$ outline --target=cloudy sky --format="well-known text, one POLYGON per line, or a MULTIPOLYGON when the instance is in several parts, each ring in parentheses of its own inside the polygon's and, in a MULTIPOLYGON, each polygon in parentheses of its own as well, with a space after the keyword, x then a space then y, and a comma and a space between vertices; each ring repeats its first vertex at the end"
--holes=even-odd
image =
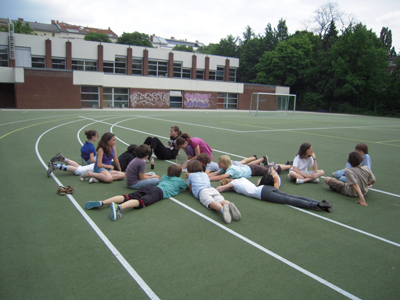
MULTIPOLYGON (((241 36, 248 24, 256 34, 263 34, 265 27, 269 22, 275 29, 281 18, 285 20, 290 34, 297 30, 312 29, 316 10, 329 2, 328 1, 300 0, 264 1, 258 0, 232 0, 228 1, 214 0, 186 1, 178 0, 140 0, 117 0, 113 1, 97 0, 71 0, 59 2, 52 0, 5 0, 0 2, 0 17, 13 19, 22 18, 26 21, 36 21, 42 23, 49 23, 53 20, 63 21, 70 24, 101 28, 105 29, 109 27, 118 35, 127 32, 139 31, 150 35, 154 34, 161 37, 169 37, 173 36, 178 39, 197 40, 205 44, 217 43, 228 35, 241 36)), ((396 48, 396 52, 400 53, 400 0, 352 0, 331 0, 344 15, 345 22, 350 18, 365 25, 379 36, 382 27, 389 27, 392 31, 393 44, 396 48)))

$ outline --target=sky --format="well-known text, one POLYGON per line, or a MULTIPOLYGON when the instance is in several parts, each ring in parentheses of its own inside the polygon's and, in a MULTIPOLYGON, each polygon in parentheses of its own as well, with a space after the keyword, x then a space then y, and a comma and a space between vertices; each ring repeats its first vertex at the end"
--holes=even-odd
MULTIPOLYGON (((173 37, 193 42, 198 41, 205 44, 216 43, 230 35, 242 37, 247 26, 251 27, 255 34, 264 34, 266 26, 270 23, 272 28, 276 28, 280 19, 285 20, 290 34, 294 33, 298 30, 311 30, 316 26, 313 22, 317 10, 328 3, 328 1, 302 0, 283 0, 279 1, 251 0, 203 0, 197 1, 183 0, 140 0, 95 0, 71 0, 59 2, 52 0, 1 0, 0 5, 0 18, 9 18, 13 20, 22 18, 26 21, 50 24, 53 19, 71 24, 106 29, 110 27, 118 36, 125 32, 132 32, 136 31, 165 38, 173 37)), ((351 0, 331 0, 339 11, 343 13, 346 23, 350 19, 362 23, 379 37, 382 27, 388 27, 392 32, 392 46, 395 46, 396 52, 400 53, 400 0, 351 0)), ((340 29, 340 24, 335 25, 340 29)))

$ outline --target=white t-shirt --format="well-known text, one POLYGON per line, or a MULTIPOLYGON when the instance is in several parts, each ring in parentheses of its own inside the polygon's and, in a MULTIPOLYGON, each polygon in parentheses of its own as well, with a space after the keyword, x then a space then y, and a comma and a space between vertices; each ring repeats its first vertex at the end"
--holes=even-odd
POLYGON ((307 171, 308 171, 308 167, 310 164, 311 168, 314 164, 314 160, 312 156, 311 156, 306 159, 300 159, 299 155, 297 155, 294 159, 292 169, 291 167, 290 171, 293 171, 293 167, 297 167, 297 168, 300 172, 307 171))
POLYGON ((258 187, 247 179, 245 178, 240 178, 232 181, 231 182, 231 183, 234 187, 235 191, 240 194, 242 194, 246 196, 258 199, 261 199, 261 193, 263 186, 264 185, 258 186, 258 187))

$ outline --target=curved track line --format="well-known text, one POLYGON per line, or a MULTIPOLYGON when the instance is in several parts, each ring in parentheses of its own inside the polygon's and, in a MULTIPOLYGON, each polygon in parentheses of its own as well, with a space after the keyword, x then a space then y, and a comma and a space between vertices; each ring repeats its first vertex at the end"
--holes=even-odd
POLYGON ((361 299, 348 292, 329 282, 318 276, 291 262, 271 251, 258 244, 236 232, 219 223, 204 215, 195 210, 172 197, 169 199, 185 208, 215 225, 231 234, 249 244, 257 248, 267 254, 277 259, 287 265, 306 275, 328 287, 345 296, 351 299, 361 299))
MULTIPOLYGON (((68 197, 75 207, 81 214, 109 249, 131 276, 138 284, 141 288, 148 296, 151 299, 159 299, 158 297, 144 281, 136 271, 132 267, 126 260, 122 255, 114 246, 93 221, 80 206, 77 202, 72 195, 68 194, 68 197)), ((38 147, 40 141, 43 136, 50 131, 59 127, 79 121, 84 121, 81 119, 62 124, 49 129, 42 133, 37 140, 35 145, 35 149, 38 159, 47 170, 47 165, 43 160, 39 152, 38 147)), ((51 174, 52 178, 56 181, 58 185, 63 185, 54 174, 51 174)))

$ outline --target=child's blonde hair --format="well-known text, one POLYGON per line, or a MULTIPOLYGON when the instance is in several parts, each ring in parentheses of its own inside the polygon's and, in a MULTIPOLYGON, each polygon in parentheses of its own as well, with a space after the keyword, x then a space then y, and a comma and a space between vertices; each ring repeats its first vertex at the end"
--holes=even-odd
POLYGON ((223 155, 219 157, 218 161, 222 164, 225 169, 229 168, 232 164, 230 157, 227 155, 223 155))

